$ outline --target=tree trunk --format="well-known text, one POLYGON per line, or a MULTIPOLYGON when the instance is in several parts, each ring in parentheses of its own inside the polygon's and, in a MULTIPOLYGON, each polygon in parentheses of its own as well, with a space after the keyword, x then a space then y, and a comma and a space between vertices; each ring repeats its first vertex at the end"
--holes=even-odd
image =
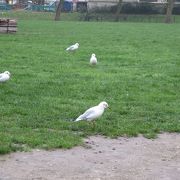
POLYGON ((60 0, 57 6, 55 17, 56 18, 53 20, 58 21, 60 20, 61 11, 61 9, 63 2, 63 0, 60 0))
POLYGON ((119 0, 118 4, 117 5, 117 9, 115 19, 115 21, 119 21, 119 17, 122 9, 123 3, 122 5, 123 0, 119 0))
POLYGON ((173 22, 172 15, 173 8, 174 4, 174 0, 167 0, 167 7, 166 14, 165 23, 172 23, 173 22))

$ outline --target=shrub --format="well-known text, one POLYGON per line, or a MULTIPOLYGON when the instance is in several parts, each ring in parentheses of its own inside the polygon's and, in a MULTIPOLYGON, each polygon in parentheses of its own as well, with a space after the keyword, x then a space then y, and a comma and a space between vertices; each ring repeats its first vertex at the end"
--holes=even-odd
POLYGON ((178 6, 176 5, 173 9, 173 14, 178 15, 180 15, 180 6, 178 6))
MULTIPOLYGON (((159 4, 147 3, 123 3, 122 9, 121 12, 123 14, 165 14, 166 10, 166 5, 159 4)), ((96 7, 90 10, 89 12, 98 13, 111 13, 115 14, 117 10, 117 5, 113 5, 115 6, 110 6, 96 7)), ((179 13, 180 13, 180 9, 179 9, 175 11, 179 13)))

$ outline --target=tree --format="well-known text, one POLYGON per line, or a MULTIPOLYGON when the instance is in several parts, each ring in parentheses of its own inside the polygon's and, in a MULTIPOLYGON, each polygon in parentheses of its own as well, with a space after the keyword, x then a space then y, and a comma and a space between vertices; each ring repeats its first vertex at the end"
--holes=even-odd
POLYGON ((123 4, 123 0, 119 0, 117 5, 117 9, 115 19, 115 21, 119 21, 119 17, 122 9, 123 4))
POLYGON ((173 21, 172 17, 172 13, 174 5, 174 0, 167 0, 167 8, 166 12, 165 23, 172 23, 173 21))
POLYGON ((61 11, 61 8, 63 4, 64 0, 59 0, 59 2, 57 6, 55 17, 56 18, 53 20, 58 21, 60 20, 61 11))

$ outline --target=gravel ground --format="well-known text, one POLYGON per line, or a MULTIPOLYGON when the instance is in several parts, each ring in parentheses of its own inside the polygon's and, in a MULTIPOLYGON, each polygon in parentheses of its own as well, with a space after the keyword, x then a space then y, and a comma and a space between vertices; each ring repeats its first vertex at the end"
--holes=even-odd
POLYGON ((180 134, 171 134, 165 133, 159 135, 158 138, 153 140, 147 139, 141 136, 134 138, 127 138, 121 137, 117 139, 111 139, 100 136, 91 137, 85 140, 83 147, 76 147, 69 150, 61 150, 47 151, 35 149, 31 152, 19 152, 6 155, 0 156, 0 180, 74 180, 124 180, 180 180, 180 134))

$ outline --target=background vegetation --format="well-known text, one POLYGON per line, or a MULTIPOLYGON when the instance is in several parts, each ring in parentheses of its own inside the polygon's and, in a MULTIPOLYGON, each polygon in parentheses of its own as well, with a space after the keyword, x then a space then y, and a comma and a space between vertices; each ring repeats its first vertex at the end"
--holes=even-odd
MULTIPOLYGON (((114 22, 115 20, 115 16, 116 16, 114 12, 105 12, 102 8, 100 11, 84 12, 63 13, 62 12, 61 17, 60 19, 64 21, 87 21, 110 22, 114 22)), ((36 12, 20 10, 16 10, 18 11, 4 11, 0 13, 0 17, 3 18, 15 18, 18 20, 41 20, 50 21, 54 20, 55 14, 56 13, 50 12, 36 12)), ((145 23, 143 22, 150 23, 164 23, 165 17, 165 15, 155 14, 143 14, 145 15, 139 14, 121 14, 119 18, 120 23, 121 22, 140 22, 145 23)), ((178 15, 174 15, 172 16, 174 24, 175 23, 180 23, 180 16, 178 15)))

